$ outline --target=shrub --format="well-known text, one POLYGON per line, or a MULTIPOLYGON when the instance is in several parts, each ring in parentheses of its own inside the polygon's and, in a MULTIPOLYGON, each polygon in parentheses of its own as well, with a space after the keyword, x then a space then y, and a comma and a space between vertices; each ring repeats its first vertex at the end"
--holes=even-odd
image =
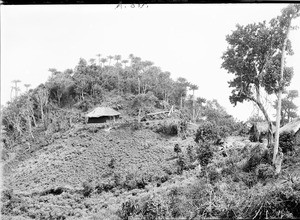
POLYGON ((164 201, 160 196, 152 196, 152 198, 145 198, 145 199, 141 201, 137 201, 129 200, 123 203, 122 204, 122 208, 117 211, 117 215, 122 219, 127 220, 131 217, 138 217, 138 219, 149 220, 161 219, 165 219, 167 215, 167 206, 164 201))
POLYGON ((258 179, 265 180, 269 178, 272 178, 274 175, 274 169, 271 165, 267 164, 259 164, 256 168, 255 172, 258 179))
POLYGON ((184 156, 179 156, 177 160, 177 172, 180 176, 181 175, 186 166, 186 163, 183 157, 184 156))
POLYGON ((83 194, 85 197, 89 197, 93 190, 94 189, 90 181, 86 181, 82 183, 83 189, 83 194))
POLYGON ((114 158, 111 158, 109 163, 108 166, 109 168, 114 169, 115 167, 116 162, 114 158))
POLYGON ((262 163, 269 163, 270 159, 270 154, 268 150, 264 148, 262 148, 260 144, 256 146, 251 150, 251 154, 247 162, 243 168, 243 169, 245 172, 249 172, 255 170, 256 166, 262 163))
POLYGON ((135 131, 136 130, 140 130, 142 128, 142 124, 140 123, 136 120, 134 120, 130 125, 131 130, 135 131))
POLYGON ((254 174, 256 173, 252 173, 253 172, 249 173, 240 173, 240 175, 238 175, 239 177, 245 184, 247 186, 250 188, 257 184, 258 180, 256 175, 254 174))
POLYGON ((134 201, 130 200, 129 200, 127 201, 123 203, 122 204, 122 208, 116 212, 118 213, 117 214, 121 219, 128 220, 130 216, 136 215, 135 214, 138 209, 138 208, 137 204, 134 201))
POLYGON ((214 183, 221 179, 222 177, 221 173, 216 170, 216 167, 212 166, 207 169, 208 178, 210 182, 210 183, 214 183))
POLYGON ((199 145, 196 149, 196 156, 201 165, 201 166, 205 166, 212 160, 213 156, 213 152, 210 145, 206 143, 203 143, 199 145))
POLYGON ((188 145, 186 152, 186 153, 188 157, 190 162, 192 162, 196 159, 195 156, 194 147, 192 145, 188 145))
POLYGON ((198 128, 196 133, 195 142, 198 143, 201 141, 202 142, 214 143, 215 144, 221 141, 219 140, 223 138, 224 138, 229 134, 229 130, 224 126, 219 126, 213 123, 209 122, 203 122, 198 128))
POLYGON ((166 205, 162 198, 156 196, 152 198, 147 200, 141 207, 140 211, 142 216, 142 219, 149 220, 161 219, 165 219, 167 214, 167 210, 168 210, 166 205))
POLYGON ((164 121, 164 122, 161 126, 160 124, 156 130, 156 132, 162 133, 167 135, 174 136, 178 134, 179 133, 178 131, 178 127, 176 122, 174 121, 164 121))
POLYGON ((174 149, 174 151, 177 155, 182 152, 181 147, 180 148, 179 144, 175 144, 174 149))
POLYGON ((243 218, 259 219, 264 219, 268 218, 270 219, 274 218, 279 219, 298 219, 300 216, 300 196, 299 191, 294 191, 291 187, 275 188, 267 188, 266 186, 263 193, 257 191, 251 198, 250 202, 251 206, 246 208, 244 214, 243 218))
POLYGON ((283 153, 287 153, 289 151, 294 151, 295 140, 293 132, 282 132, 284 133, 280 134, 279 141, 279 145, 281 148, 283 153))

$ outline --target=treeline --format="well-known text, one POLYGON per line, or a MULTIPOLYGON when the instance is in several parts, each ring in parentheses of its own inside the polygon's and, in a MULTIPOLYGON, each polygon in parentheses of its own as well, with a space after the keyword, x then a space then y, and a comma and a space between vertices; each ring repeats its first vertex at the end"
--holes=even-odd
POLYGON ((207 101, 203 98, 194 96, 194 92, 199 87, 189 82, 184 78, 180 77, 176 80, 172 80, 170 72, 163 71, 152 62, 142 59, 131 54, 128 60, 122 60, 120 55, 110 56, 103 58, 98 54, 98 59, 90 59, 89 62, 81 58, 77 66, 73 69, 67 69, 63 72, 56 69, 49 69, 51 75, 47 81, 36 88, 28 90, 25 94, 18 96, 10 102, 2 110, 2 122, 9 134, 13 135, 15 138, 28 133, 33 139, 32 128, 39 126, 47 130, 49 125, 58 124, 53 130, 59 130, 61 118, 64 118, 71 125, 73 118, 76 118, 80 112, 84 112, 96 105, 107 103, 108 105, 123 111, 130 116, 141 116, 156 109, 164 109, 168 110, 173 106, 181 111, 187 120, 195 122, 202 120, 204 115, 207 120, 213 119, 218 124, 227 124, 229 127, 233 125, 234 120, 216 100, 211 101, 207 101), (188 90, 192 91, 192 95, 188 95, 188 90))

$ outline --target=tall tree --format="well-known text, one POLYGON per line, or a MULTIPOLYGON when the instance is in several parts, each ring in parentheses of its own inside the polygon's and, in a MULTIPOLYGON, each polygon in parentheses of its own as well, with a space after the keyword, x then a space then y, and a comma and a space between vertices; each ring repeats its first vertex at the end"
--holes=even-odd
POLYGON ((185 78, 181 77, 179 77, 175 83, 175 91, 176 89, 175 93, 177 93, 174 95, 179 97, 180 105, 180 109, 184 108, 183 107, 183 99, 186 97, 187 93, 187 88, 190 84, 185 78))
MULTIPOLYGON (((273 19, 267 24, 265 21, 257 24, 255 23, 244 26, 240 25, 237 25, 237 29, 230 35, 225 36, 229 46, 228 48, 224 53, 222 57, 223 60, 222 67, 235 76, 233 80, 229 81, 229 87, 232 87, 232 93, 229 98, 231 103, 235 105, 239 102, 248 101, 254 102, 262 112, 269 125, 269 142, 273 143, 272 127, 272 123, 268 113, 261 99, 263 88, 269 95, 278 93, 278 83, 280 76, 280 69, 281 51, 283 43, 282 41, 285 37, 284 31, 277 27, 277 19, 273 19)), ((283 73, 281 86, 286 86, 290 83, 293 73, 293 69, 291 68, 285 67, 283 73)), ((293 54, 290 41, 287 41, 285 51, 289 54, 293 54)))
POLYGON ((26 92, 30 91, 29 90, 29 86, 30 88, 31 84, 24 84, 25 88, 26 88, 26 92))
POLYGON ((18 91, 20 91, 20 89, 17 84, 21 82, 21 80, 14 80, 11 82, 15 84, 13 88, 13 89, 15 92, 15 99, 18 95, 18 91))
POLYGON ((124 65, 125 68, 126 66, 126 65, 128 62, 128 60, 122 60, 122 62, 124 65))
POLYGON ((104 67, 104 66, 107 61, 107 59, 105 58, 101 58, 102 67, 104 67))
POLYGON ((117 62, 117 64, 120 59, 121 61, 121 55, 115 55, 114 58, 117 62))
POLYGON ((98 57, 99 67, 101 64, 101 54, 100 53, 96 55, 98 57))
POLYGON ((37 101, 40 111, 41 116, 41 120, 44 125, 44 128, 47 129, 47 124, 44 115, 44 108, 48 105, 49 93, 48 89, 43 85, 40 85, 37 89, 35 95, 35 97, 37 101))
POLYGON ((193 84, 192 83, 189 87, 191 88, 189 89, 193 91, 193 105, 192 109, 193 113, 192 119, 195 123, 195 95, 194 94, 195 90, 198 90, 199 88, 197 85, 193 84))
POLYGON ((114 57, 111 55, 110 55, 107 57, 109 61, 109 67, 111 65, 111 61, 114 57))
POLYGON ((92 58, 88 61, 90 61, 91 65, 95 65, 95 60, 96 59, 92 58))
MULTIPOLYGON (((276 161, 278 161, 277 157, 279 144, 279 129, 280 125, 281 107, 281 100, 282 92, 284 88, 284 83, 283 76, 284 78, 285 60, 286 50, 288 46, 288 39, 291 26, 292 19, 296 19, 295 18, 300 16, 300 4, 296 5, 298 4, 292 5, 292 4, 282 10, 282 15, 277 17, 274 21, 274 25, 278 30, 282 32, 280 46, 282 46, 281 52, 280 73, 278 83, 278 96, 277 94, 278 100, 277 113, 276 119, 276 123, 275 142, 273 156, 273 164, 276 166, 276 161)), ((280 172, 281 168, 281 159, 279 166, 276 167, 276 171, 276 172, 280 172)))

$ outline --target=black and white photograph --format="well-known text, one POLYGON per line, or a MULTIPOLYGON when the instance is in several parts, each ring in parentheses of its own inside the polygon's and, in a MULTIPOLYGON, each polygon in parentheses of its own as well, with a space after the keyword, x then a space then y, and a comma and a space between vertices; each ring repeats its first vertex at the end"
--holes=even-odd
POLYGON ((116 4, 48 4, 0 5, 1 27, 1 103, 0 118, 1 131, 0 142, 1 210, 0 219, 11 220, 49 219, 54 220, 139 220, 254 219, 300 219, 300 3, 237 3, 157 4, 149 3, 127 4, 121 2, 116 4))

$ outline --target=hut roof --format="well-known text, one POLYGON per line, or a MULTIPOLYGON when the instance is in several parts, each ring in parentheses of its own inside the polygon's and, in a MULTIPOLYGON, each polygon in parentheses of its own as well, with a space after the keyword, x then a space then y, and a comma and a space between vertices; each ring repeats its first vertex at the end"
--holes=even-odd
POLYGON ((292 132, 297 133, 295 132, 299 131, 300 127, 300 119, 298 119, 296 120, 291 122, 285 125, 279 129, 279 133, 288 132, 292 132))
POLYGON ((120 115, 120 113, 109 107, 98 107, 96 108, 86 115, 86 117, 94 117, 111 116, 115 116, 120 115))
MULTIPOLYGON (((263 132, 267 132, 268 130, 268 122, 257 122, 256 124, 258 131, 263 132)), ((272 123, 272 129, 274 132, 275 127, 272 123)))

